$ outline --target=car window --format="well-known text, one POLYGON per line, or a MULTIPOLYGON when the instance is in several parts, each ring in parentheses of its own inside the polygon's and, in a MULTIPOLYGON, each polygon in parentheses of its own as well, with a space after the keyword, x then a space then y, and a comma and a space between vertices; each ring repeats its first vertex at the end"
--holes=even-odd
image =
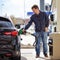
POLYGON ((8 21, 0 21, 0 28, 5 27, 3 28, 7 27, 8 28, 9 27, 13 27, 12 23, 8 21))

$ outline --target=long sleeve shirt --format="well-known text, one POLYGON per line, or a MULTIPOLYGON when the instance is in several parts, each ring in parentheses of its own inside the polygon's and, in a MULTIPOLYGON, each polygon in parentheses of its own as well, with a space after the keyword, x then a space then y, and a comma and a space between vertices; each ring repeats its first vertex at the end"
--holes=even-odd
POLYGON ((30 20, 26 26, 25 25, 25 30, 27 30, 31 25, 33 21, 35 25, 35 30, 36 32, 45 31, 45 27, 48 27, 49 25, 49 19, 46 13, 44 12, 39 11, 41 12, 37 15, 38 14, 33 14, 30 19, 30 20))

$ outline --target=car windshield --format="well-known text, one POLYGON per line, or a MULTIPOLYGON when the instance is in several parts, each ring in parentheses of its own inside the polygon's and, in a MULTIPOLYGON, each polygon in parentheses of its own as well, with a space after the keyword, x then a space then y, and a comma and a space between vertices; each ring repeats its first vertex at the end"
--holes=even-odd
POLYGON ((6 28, 13 27, 12 23, 9 21, 0 21, 0 28, 4 28, 2 27, 6 28))

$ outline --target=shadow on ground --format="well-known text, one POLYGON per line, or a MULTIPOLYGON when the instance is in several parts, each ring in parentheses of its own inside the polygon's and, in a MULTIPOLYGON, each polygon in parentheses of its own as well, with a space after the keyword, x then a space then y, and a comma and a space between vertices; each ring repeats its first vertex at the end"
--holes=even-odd
POLYGON ((22 56, 21 55, 21 60, 27 60, 27 58, 26 58, 22 56))

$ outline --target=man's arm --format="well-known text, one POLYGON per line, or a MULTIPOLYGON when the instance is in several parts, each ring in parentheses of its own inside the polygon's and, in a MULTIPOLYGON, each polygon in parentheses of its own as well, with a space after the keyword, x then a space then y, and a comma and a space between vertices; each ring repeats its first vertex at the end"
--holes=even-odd
POLYGON ((45 30, 47 33, 49 24, 49 19, 46 13, 45 14, 45 30))
POLYGON ((31 25, 33 21, 31 16, 29 23, 28 21, 28 23, 25 27, 24 29, 27 30, 31 25))
POLYGON ((47 27, 48 29, 49 23, 49 19, 46 13, 45 14, 45 27, 47 27))

